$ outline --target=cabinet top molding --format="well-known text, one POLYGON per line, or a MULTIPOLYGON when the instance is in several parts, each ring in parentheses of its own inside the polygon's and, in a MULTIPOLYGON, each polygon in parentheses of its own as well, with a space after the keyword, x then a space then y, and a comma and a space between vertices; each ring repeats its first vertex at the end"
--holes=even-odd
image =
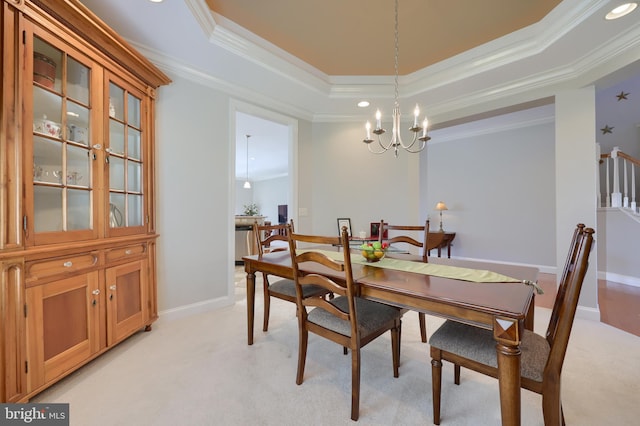
POLYGON ((24 9, 27 14, 29 10, 38 11, 43 11, 69 28, 87 41, 93 47, 154 88, 171 83, 171 79, 128 43, 78 0, 24 0, 24 9))

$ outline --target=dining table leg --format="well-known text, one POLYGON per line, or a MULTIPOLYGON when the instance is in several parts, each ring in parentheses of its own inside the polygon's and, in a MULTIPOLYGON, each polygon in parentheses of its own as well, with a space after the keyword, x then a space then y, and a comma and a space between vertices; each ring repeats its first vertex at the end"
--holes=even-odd
POLYGON ((255 272, 247 272, 246 280, 247 302, 247 321, 248 341, 248 345, 252 345, 253 343, 254 320, 255 300, 255 272))
POLYGON ((521 322, 512 319, 500 318, 494 318, 494 337, 497 343, 496 347, 498 368, 499 392, 500 396, 502 423, 503 426, 520 426, 521 422, 521 386, 520 363, 521 361, 520 338, 523 326, 521 322))

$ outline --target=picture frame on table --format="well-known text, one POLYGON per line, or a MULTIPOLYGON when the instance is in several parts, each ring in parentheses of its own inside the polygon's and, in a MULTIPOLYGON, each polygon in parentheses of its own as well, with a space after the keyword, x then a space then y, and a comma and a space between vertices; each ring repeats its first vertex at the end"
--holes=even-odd
MULTIPOLYGON (((370 225, 370 232, 371 238, 378 238, 379 234, 380 222, 371 222, 370 225)), ((385 230, 383 235, 383 239, 387 239, 388 237, 388 230, 385 230)))
POLYGON ((343 227, 346 226, 348 235, 350 237, 352 236, 351 227, 351 223, 350 218, 339 218, 337 219, 338 231, 338 235, 341 235, 343 227))

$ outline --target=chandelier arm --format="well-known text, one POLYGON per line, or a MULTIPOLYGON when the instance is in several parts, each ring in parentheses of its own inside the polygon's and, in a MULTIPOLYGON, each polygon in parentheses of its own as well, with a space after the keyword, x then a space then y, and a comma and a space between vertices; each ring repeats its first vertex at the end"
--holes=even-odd
POLYGON ((390 146, 385 148, 380 141, 378 136, 378 145, 380 145, 381 149, 380 151, 373 150, 372 147, 373 143, 367 143, 367 147, 370 153, 377 154, 382 154, 386 152, 390 147, 390 146))
POLYGON ((410 144, 406 145, 403 143, 401 138, 399 138, 400 145, 403 149, 408 150, 415 144, 418 139, 418 135, 419 131, 422 129, 420 127, 418 131, 414 131, 414 133, 412 141, 410 144))
POLYGON ((419 148, 415 150, 410 149, 411 147, 411 146, 404 148, 407 152, 412 153, 418 153, 422 151, 426 148, 426 139, 425 141, 421 141, 420 148, 419 148))
POLYGON ((388 144, 385 145, 383 142, 383 139, 381 135, 377 135, 377 140, 378 144, 383 151, 381 152, 385 152, 390 149, 393 145, 393 140, 392 138, 390 139, 388 144))

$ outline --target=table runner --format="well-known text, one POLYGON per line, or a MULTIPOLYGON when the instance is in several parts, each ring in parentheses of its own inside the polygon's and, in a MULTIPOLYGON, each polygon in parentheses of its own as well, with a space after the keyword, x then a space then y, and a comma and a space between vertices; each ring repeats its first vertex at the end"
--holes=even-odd
MULTIPOLYGON (((352 263, 365 265, 387 269, 391 269, 440 277, 480 283, 522 283, 533 286, 538 294, 543 294, 543 290, 536 283, 529 280, 521 280, 506 276, 492 271, 437 264, 417 262, 399 259, 384 258, 377 262, 368 262, 359 256, 352 255, 351 259, 352 263)), ((297 253, 312 251, 321 253, 334 260, 339 261, 343 261, 344 257, 342 252, 331 251, 315 249, 305 249, 301 250, 297 250, 297 253)))

